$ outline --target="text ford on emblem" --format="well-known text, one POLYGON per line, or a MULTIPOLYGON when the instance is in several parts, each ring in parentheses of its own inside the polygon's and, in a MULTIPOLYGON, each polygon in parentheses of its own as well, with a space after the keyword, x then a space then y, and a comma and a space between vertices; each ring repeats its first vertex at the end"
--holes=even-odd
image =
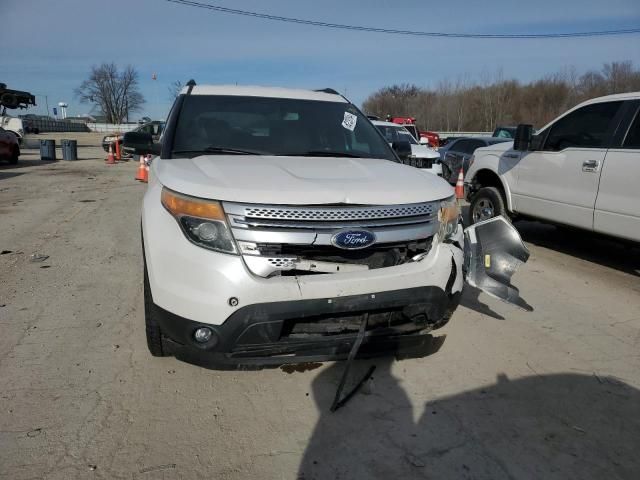
POLYGON ((376 237, 374 233, 362 230, 356 230, 352 231, 342 231, 334 235, 331 240, 331 243, 335 246, 342 249, 348 249, 352 250, 365 248, 375 243, 376 237))

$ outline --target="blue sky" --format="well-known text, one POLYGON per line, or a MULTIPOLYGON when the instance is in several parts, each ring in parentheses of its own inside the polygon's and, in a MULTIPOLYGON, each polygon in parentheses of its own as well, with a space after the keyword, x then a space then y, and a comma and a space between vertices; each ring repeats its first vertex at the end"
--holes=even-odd
MULTIPOLYGON (((50 106, 66 100, 71 115, 86 113, 91 109, 73 97, 73 90, 86 77, 92 65, 113 61, 120 65, 133 64, 140 73, 141 89, 147 101, 143 113, 156 118, 165 116, 170 106, 168 86, 172 81, 193 78, 199 83, 235 83, 313 88, 334 87, 359 104, 376 89, 394 83, 411 83, 427 87, 463 76, 476 80, 502 69, 504 76, 526 81, 573 66, 580 72, 601 66, 604 62, 630 60, 640 68, 640 35, 550 40, 476 40, 427 38, 344 31, 261 20, 185 7, 160 0, 0 0, 2 24, 0 31, 0 82, 37 93, 39 106, 32 113, 45 113, 45 94, 50 106), (159 79, 150 80, 154 71, 159 79)), ((320 21, 412 30, 476 33, 517 33, 564 32, 640 27, 640 0, 571 0, 501 1, 452 0, 435 2, 420 0, 200 0, 221 6, 320 21)))

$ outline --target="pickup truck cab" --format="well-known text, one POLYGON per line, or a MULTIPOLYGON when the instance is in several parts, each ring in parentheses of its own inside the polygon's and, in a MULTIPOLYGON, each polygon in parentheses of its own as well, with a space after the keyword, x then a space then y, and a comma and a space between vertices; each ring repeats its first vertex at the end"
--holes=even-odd
POLYGON ((123 145, 137 154, 155 153, 142 209, 145 319, 148 348, 154 356, 172 355, 189 362, 218 368, 344 359, 360 334, 366 336, 361 348, 395 351, 403 344, 420 345, 426 332, 445 325, 459 302, 464 280, 462 263, 466 263, 473 283, 485 285, 491 293, 518 304, 517 292, 507 282, 513 267, 528 256, 515 230, 515 249, 505 249, 506 255, 520 252, 514 261, 493 261, 494 268, 509 264, 509 270, 495 277, 483 275, 486 254, 480 247, 484 235, 504 237, 505 221, 489 224, 487 232, 476 231, 465 253, 465 236, 451 186, 437 176, 403 164, 376 128, 354 105, 333 90, 314 91, 244 86, 198 86, 191 80, 173 104, 160 145, 146 132, 126 132, 123 145))
POLYGON ((640 91, 596 98, 578 105, 533 134, 531 125, 519 125, 514 142, 502 143, 476 150, 465 178, 465 186, 473 223, 498 215, 523 216, 598 232, 640 243, 640 190, 638 184, 640 177, 640 91))

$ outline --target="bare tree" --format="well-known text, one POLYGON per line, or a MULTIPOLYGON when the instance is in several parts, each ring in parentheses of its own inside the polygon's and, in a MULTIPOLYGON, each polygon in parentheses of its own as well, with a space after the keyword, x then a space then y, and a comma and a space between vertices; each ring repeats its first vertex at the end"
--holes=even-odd
POLYGON ((438 130, 477 131, 492 131, 497 124, 531 123, 540 128, 565 110, 587 99, 608 94, 640 90, 640 70, 634 68, 630 61, 606 63, 599 72, 594 70, 579 75, 575 68, 569 66, 554 74, 546 75, 538 80, 523 85, 514 79, 505 78, 501 69, 492 74, 485 72, 481 75, 478 82, 473 82, 467 77, 459 77, 456 82, 444 78, 434 89, 426 89, 407 84, 385 87, 369 96, 363 104, 364 111, 384 117, 387 113, 393 116, 416 116, 419 128, 438 130))
POLYGON ((168 88, 169 92, 169 97, 171 101, 175 100, 178 96, 184 85, 180 80, 175 80, 170 84, 168 88))
POLYGON ((139 111, 145 100, 139 89, 137 71, 130 65, 119 71, 117 66, 113 63, 104 63, 99 66, 93 66, 89 78, 83 81, 79 87, 75 89, 74 93, 79 98, 81 103, 90 103, 99 107, 109 123, 119 124, 128 117, 130 112, 139 111))

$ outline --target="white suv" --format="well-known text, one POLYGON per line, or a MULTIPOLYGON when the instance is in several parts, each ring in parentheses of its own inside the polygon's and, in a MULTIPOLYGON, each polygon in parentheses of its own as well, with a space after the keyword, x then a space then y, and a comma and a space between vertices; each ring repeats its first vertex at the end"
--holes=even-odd
MULTIPOLYGON (((160 147, 144 132, 125 133, 124 145, 137 153, 159 154, 152 164, 142 212, 145 314, 148 345, 153 356, 173 354, 189 362, 218 368, 344 358, 364 324, 367 332, 362 349, 396 351, 402 345, 424 341, 424 333, 444 325, 458 304, 463 286, 464 238, 452 189, 443 179, 399 163, 399 159, 370 121, 352 104, 335 92, 235 86, 197 86, 191 81, 178 97, 169 116, 160 147)), ((518 303, 508 279, 512 270, 488 288, 492 293, 518 303)), ((468 248, 467 263, 470 272, 483 254, 468 248)), ((521 247, 519 261, 526 261, 526 251, 521 247)), ((471 245, 481 245, 476 233, 471 245)))

